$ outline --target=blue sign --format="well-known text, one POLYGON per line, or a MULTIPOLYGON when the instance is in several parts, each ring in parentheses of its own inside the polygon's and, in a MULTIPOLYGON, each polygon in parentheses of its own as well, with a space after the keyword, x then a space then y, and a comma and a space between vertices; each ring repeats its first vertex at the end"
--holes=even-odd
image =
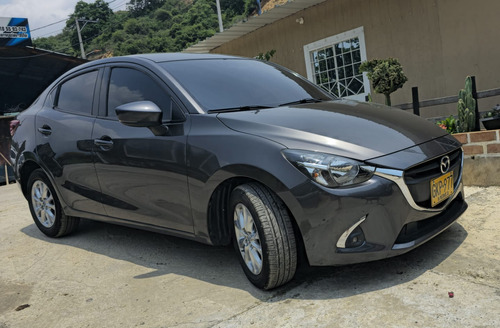
POLYGON ((27 18, 12 18, 0 17, 0 47, 9 46, 32 46, 32 43, 29 28, 28 22, 27 18))

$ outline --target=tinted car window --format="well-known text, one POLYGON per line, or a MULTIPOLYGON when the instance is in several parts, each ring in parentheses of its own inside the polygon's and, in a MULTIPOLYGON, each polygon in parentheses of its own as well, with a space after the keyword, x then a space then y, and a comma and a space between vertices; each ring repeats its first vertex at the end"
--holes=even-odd
POLYGON ((161 64, 196 100, 205 110, 261 105, 272 106, 307 98, 314 98, 331 101, 331 97, 308 81, 295 74, 260 61, 253 60, 225 59, 223 60, 196 60, 165 62, 161 64))
POLYGON ((79 75, 65 82, 60 86, 58 99, 57 102, 57 108, 67 111, 84 114, 91 114, 95 86, 98 74, 98 71, 94 71, 79 75))
POLYGON ((116 117, 115 108, 123 104, 138 101, 148 100, 154 102, 163 112, 163 118, 169 120, 171 115, 171 99, 165 91, 150 77, 144 73, 131 68, 114 68, 112 70, 109 85, 107 109, 108 107, 108 116, 112 117, 116 117))

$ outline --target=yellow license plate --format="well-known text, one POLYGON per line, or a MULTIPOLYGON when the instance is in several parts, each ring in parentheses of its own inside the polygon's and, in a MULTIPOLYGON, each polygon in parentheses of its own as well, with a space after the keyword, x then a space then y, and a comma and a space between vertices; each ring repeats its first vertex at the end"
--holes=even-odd
POLYGON ((451 171, 439 177, 434 179, 430 181, 431 199, 431 206, 433 207, 450 197, 454 193, 454 188, 453 171, 451 171))

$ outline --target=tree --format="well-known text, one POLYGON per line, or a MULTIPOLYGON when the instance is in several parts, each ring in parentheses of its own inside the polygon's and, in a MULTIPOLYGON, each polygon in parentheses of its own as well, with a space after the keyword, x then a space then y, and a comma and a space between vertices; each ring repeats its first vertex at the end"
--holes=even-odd
POLYGON ((221 10, 224 14, 231 16, 235 16, 244 14, 245 8, 245 0, 220 0, 221 10))
POLYGON ((123 42, 126 39, 127 35, 124 31, 124 25, 126 21, 130 18, 128 12, 124 11, 113 13, 103 29, 98 36, 90 40, 86 48, 88 52, 95 50, 102 50, 102 52, 113 53, 113 51, 119 43, 123 42))
MULTIPOLYGON (((94 20, 100 19, 98 23, 88 23, 82 31, 82 37, 86 51, 100 50, 104 53, 116 56, 138 53, 181 51, 192 44, 215 34, 218 29, 218 22, 215 0, 128 0, 129 10, 125 11, 112 12, 105 0, 97 0, 93 3, 78 2, 75 7, 75 12, 71 15, 64 32, 54 37, 34 39, 34 45, 41 48, 77 55, 80 53, 79 44, 75 23, 75 18, 94 20)), ((242 19, 255 10, 256 0, 220 0, 221 4, 224 24, 229 25, 233 22, 242 19)))
POLYGON ((244 15, 247 16, 248 16, 257 11, 258 7, 257 1, 255 0, 245 0, 245 8, 244 15))
POLYGON ((256 0, 220 0, 221 9, 224 23, 230 25, 233 23, 240 21, 251 15, 256 11, 258 7, 256 0))
POLYGON ((179 51, 196 42, 202 40, 215 34, 218 28, 218 20, 216 10, 215 1, 209 0, 196 0, 193 4, 182 17, 182 19, 179 23, 173 24, 170 30, 170 36, 175 40, 176 47, 175 51, 179 51))
POLYGON ((73 51, 70 41, 70 34, 68 31, 64 31, 64 32, 57 35, 53 36, 38 38, 33 41, 33 47, 47 50, 74 55, 77 53, 73 51))
POLYGON ((385 101, 386 105, 391 106, 391 101, 390 94, 403 86, 408 79, 404 73, 401 64, 394 58, 381 59, 383 60, 375 59, 364 62, 360 65, 359 70, 362 72, 367 72, 367 75, 371 82, 375 92, 380 93, 385 95, 385 101))
MULTIPOLYGON (((74 50, 79 50, 79 42, 76 27, 75 19, 82 19, 98 21, 97 23, 88 23, 82 31, 81 31, 83 43, 90 43, 91 40, 103 32, 107 26, 107 23, 113 15, 113 11, 109 7, 108 3, 103 0, 97 0, 93 3, 87 3, 83 1, 77 2, 74 13, 70 17, 66 23, 66 30, 70 31, 70 42, 74 50)), ((82 28, 84 24, 80 24, 80 28, 82 28)))
POLYGON ((164 4, 165 0, 132 0, 128 3, 128 7, 130 14, 134 17, 136 17, 141 16, 147 13, 155 10, 159 8, 164 4))

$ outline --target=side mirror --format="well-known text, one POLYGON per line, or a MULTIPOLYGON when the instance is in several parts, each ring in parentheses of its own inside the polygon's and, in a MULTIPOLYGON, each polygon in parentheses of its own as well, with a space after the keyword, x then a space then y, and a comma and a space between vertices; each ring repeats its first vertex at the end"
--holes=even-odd
POLYGON ((135 127, 156 127, 161 125, 162 119, 162 112, 160 108, 154 103, 150 101, 139 101, 119 105, 121 106, 116 107, 115 111, 120 122, 125 125, 135 127))

